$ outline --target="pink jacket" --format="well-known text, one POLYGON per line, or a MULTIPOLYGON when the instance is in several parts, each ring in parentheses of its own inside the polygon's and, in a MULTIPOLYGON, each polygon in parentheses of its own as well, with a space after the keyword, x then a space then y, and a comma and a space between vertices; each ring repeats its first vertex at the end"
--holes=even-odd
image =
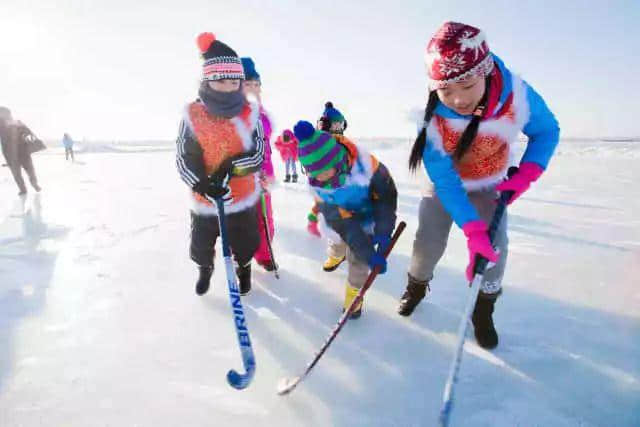
POLYGON ((274 169, 271 158, 272 148, 271 150, 270 140, 272 132, 272 125, 270 120, 266 112, 263 107, 260 107, 260 120, 261 120, 264 132, 265 147, 264 152, 264 160, 262 166, 262 171, 268 178, 275 179, 274 169))
POLYGON ((298 155, 297 151, 298 147, 298 141, 290 130, 286 129, 282 135, 278 137, 275 143, 276 147, 280 153, 282 160, 286 162, 288 159, 298 160, 298 155), (289 137, 289 141, 285 142, 283 137, 286 133, 289 137))

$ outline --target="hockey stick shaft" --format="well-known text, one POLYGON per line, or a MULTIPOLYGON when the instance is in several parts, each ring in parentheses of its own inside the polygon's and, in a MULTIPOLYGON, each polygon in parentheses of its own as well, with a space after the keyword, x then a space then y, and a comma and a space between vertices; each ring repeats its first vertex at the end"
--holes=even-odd
POLYGON ((233 266, 230 247, 227 234, 226 221, 224 210, 224 201, 220 198, 216 198, 216 203, 218 211, 219 226, 221 239, 230 300, 234 316, 234 323, 245 371, 244 375, 232 369, 227 374, 227 380, 230 385, 237 389, 245 389, 251 382, 255 373, 256 364, 242 304, 237 280, 233 266))
POLYGON ((269 227, 268 215, 267 208, 266 198, 263 192, 261 195, 261 209, 265 234, 267 241, 267 246, 270 258, 274 268, 274 273, 276 278, 279 279, 278 265, 276 262, 273 251, 271 241, 271 235, 269 227))
MULTIPOLYGON (((351 314, 354 310, 372 284, 379 272, 379 267, 371 271, 365 283, 356 296, 349 307, 344 312, 334 327, 321 348, 307 366, 302 374, 285 384, 278 390, 278 394, 282 395, 290 393, 300 382, 306 378, 336 337, 349 318, 351 314)), ((395 244, 406 226, 406 223, 403 221, 399 223, 385 252, 385 259, 389 255, 395 244)))
MULTIPOLYGON (((454 357, 451 363, 443 394, 443 400, 439 416, 439 422, 440 426, 445 427, 449 425, 449 419, 453 406, 453 395, 455 386, 457 383, 462 356, 463 347, 468 328, 468 323, 476 304, 484 272, 488 264, 488 260, 477 254, 474 266, 474 277, 470 285, 470 293, 467 300, 464 313, 459 326, 457 336, 457 342, 454 357)), ((490 241, 493 242, 502 221, 506 208, 507 204, 514 192, 508 191, 501 194, 492 219, 488 232, 490 241)), ((512 168, 509 172, 509 176, 513 175, 517 170, 512 168)))

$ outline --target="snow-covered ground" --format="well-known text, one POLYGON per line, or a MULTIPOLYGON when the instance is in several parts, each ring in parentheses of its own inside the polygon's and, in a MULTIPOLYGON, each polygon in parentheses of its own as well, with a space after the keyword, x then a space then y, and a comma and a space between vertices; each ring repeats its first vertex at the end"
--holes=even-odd
MULTIPOLYGON (((196 270, 187 255, 189 231, 187 194, 175 171, 172 145, 94 145, 79 153, 75 164, 67 163, 57 147, 34 157, 44 191, 21 202, 6 167, 0 173, 0 426, 434 426, 467 292, 462 273, 467 256, 462 234, 456 229, 432 285, 432 294, 408 320, 395 314, 397 301, 404 288, 420 196, 418 184, 405 170, 408 141, 370 147, 391 169, 400 189, 399 216, 409 224, 391 258, 389 272, 377 280, 366 299, 363 317, 348 323, 309 378, 288 397, 275 395, 277 379, 301 372, 340 315, 347 266, 331 274, 321 271, 325 244, 305 232, 306 215, 311 202, 303 183, 280 185, 273 191, 277 226, 274 249, 281 267, 281 279, 254 267, 254 291, 243 299, 257 360, 257 373, 250 388, 238 392, 226 385, 226 370, 241 367, 222 264, 218 258, 212 292, 201 298, 194 294, 196 270)), ((639 142, 563 142, 545 177, 510 209, 510 260, 495 317, 501 345, 491 353, 481 349, 470 338, 465 348, 451 425, 460 426, 639 426, 640 420, 640 203, 639 142)))

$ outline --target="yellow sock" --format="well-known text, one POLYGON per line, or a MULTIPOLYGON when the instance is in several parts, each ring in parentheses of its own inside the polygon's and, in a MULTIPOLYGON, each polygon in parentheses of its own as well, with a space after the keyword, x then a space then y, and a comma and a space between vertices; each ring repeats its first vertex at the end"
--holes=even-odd
MULTIPOLYGON (((359 289, 353 287, 347 283, 346 288, 345 298, 344 305, 343 307, 345 311, 347 310, 357 295, 359 291, 359 289)), ((360 310, 362 307, 362 299, 354 309, 354 312, 360 310)))

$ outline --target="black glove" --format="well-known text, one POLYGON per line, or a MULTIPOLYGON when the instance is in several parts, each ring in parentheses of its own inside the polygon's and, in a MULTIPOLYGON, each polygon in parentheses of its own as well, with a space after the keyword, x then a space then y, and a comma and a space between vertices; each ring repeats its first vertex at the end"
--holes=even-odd
POLYGON ((226 167, 219 167, 208 179, 202 180, 196 184, 193 188, 195 192, 200 194, 212 202, 221 197, 226 202, 230 201, 232 197, 226 197, 230 191, 228 184, 230 176, 230 170, 226 167))

